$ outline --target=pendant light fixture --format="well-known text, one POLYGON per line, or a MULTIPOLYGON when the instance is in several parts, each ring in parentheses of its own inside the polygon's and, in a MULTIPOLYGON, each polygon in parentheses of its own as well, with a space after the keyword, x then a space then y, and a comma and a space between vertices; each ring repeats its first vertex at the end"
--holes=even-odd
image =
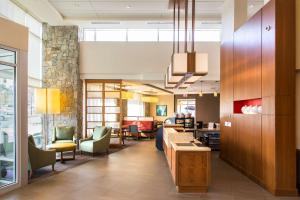
POLYGON ((173 0, 173 51, 172 55, 171 64, 168 66, 166 75, 165 76, 165 87, 168 89, 176 88, 180 82, 181 82, 184 77, 184 74, 177 70, 179 62, 178 64, 176 61, 175 66, 174 67, 173 56, 175 54, 176 48, 176 6, 177 8, 177 17, 178 38, 177 49, 177 53, 179 53, 179 39, 180 19, 180 1, 182 0, 173 0))
POLYGON ((194 38, 195 30, 195 0, 192 0, 192 29, 191 50, 189 53, 188 49, 187 40, 188 40, 187 36, 188 24, 188 8, 189 0, 173 0, 174 5, 173 6, 173 24, 174 28, 173 37, 173 52, 170 65, 168 68, 166 83, 176 85, 174 88, 184 89, 188 87, 192 84, 199 80, 200 77, 207 75, 208 71, 208 54, 202 53, 196 53, 195 50, 194 38), (180 26, 180 7, 182 2, 184 2, 185 16, 185 38, 184 43, 185 45, 184 52, 180 52, 180 44, 179 40, 180 26), (177 6, 177 30, 178 32, 177 51, 175 54, 175 34, 176 16, 175 18, 176 12, 176 4, 177 6))

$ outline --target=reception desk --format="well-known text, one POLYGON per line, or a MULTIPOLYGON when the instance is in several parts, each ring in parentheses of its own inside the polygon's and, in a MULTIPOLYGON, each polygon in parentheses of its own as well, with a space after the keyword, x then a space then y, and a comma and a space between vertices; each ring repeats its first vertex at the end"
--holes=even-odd
POLYGON ((164 128, 163 138, 164 144, 164 151, 172 176, 174 182, 176 186, 178 192, 185 193, 198 193, 207 192, 210 184, 211 176, 211 149, 202 145, 198 140, 194 140, 193 133, 178 132, 172 128, 164 128))

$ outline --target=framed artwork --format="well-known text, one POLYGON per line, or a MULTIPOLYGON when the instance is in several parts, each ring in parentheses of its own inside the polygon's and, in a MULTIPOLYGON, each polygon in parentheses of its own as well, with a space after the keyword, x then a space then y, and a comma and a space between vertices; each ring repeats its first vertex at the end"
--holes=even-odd
POLYGON ((167 116, 167 105, 156 105, 156 116, 167 116))

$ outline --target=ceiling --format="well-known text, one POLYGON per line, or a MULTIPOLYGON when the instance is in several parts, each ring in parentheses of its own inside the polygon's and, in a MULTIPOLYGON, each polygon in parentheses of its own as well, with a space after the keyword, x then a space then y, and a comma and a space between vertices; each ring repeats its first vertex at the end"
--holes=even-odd
MULTIPOLYGON (((109 27, 117 27, 115 28, 123 27, 125 23, 128 27, 133 25, 129 21, 135 21, 133 26, 141 26, 146 28, 155 26, 172 27, 172 9, 168 9, 169 0, 47 0, 57 11, 65 21, 85 27, 99 27, 109 25, 109 27)), ((196 0, 196 14, 199 22, 197 26, 207 28, 220 28, 221 22, 221 16, 223 9, 224 0, 196 0)), ((248 0, 249 14, 257 11, 263 4, 263 0, 248 0)))

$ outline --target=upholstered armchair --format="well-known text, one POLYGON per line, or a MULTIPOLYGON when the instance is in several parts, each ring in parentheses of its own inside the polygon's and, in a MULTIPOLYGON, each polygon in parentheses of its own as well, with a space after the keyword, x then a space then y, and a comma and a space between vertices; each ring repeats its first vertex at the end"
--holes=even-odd
POLYGON ((47 151, 40 149, 36 147, 34 139, 32 135, 31 134, 28 138, 28 145, 29 163, 29 168, 30 170, 34 170, 50 165, 52 165, 52 170, 54 170, 54 166, 56 162, 56 151, 54 150, 47 150, 47 151))
POLYGON ((75 137, 75 127, 71 126, 59 126, 54 128, 52 136, 52 143, 71 143, 75 142, 76 138, 75 137))
POLYGON ((109 149, 110 140, 112 128, 108 127, 100 127, 100 126, 95 128, 93 134, 88 138, 80 140, 80 151, 84 152, 93 153, 99 153, 104 152, 108 153, 109 149))

